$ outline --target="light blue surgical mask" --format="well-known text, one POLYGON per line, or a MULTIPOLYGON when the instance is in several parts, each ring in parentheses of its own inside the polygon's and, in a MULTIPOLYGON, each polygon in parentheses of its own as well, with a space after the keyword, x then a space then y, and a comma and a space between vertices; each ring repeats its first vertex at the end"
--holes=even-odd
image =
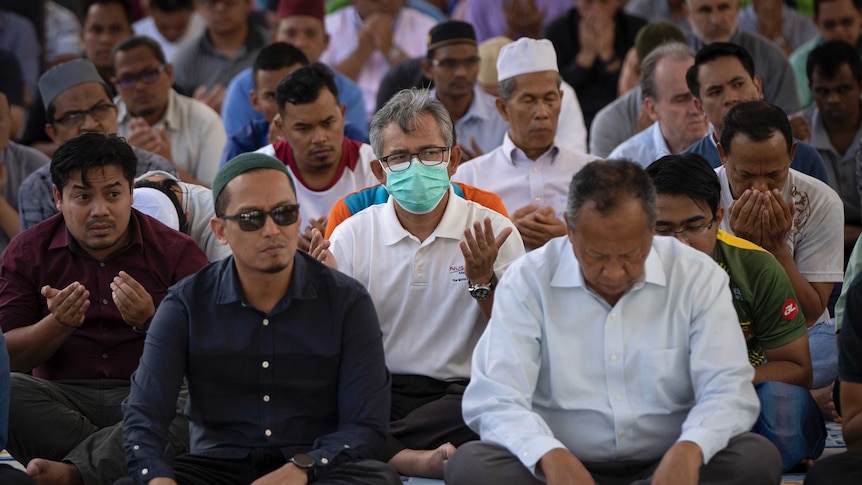
POLYGON ((384 167, 387 176, 385 186, 390 195, 407 211, 413 214, 425 214, 431 212, 439 203, 449 188, 450 184, 448 170, 448 161, 430 167, 420 163, 419 158, 414 156, 408 169, 401 171, 394 172, 384 167))

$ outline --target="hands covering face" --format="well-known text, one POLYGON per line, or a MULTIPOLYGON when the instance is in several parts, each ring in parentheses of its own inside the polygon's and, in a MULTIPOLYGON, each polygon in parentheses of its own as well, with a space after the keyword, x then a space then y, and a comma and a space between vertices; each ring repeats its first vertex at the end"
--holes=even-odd
POLYGON ((782 244, 786 244, 787 233, 792 229, 795 206, 786 202, 777 188, 764 192, 748 189, 729 207, 730 226, 734 234, 750 241, 772 252, 782 244))

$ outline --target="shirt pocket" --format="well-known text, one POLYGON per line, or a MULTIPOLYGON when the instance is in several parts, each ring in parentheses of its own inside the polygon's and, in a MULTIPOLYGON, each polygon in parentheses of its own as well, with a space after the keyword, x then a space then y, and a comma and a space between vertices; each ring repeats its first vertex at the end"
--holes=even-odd
POLYGON ((647 350, 640 352, 638 366, 641 372, 640 381, 644 399, 649 404, 658 408, 670 411, 683 411, 692 407, 695 401, 690 374, 689 353, 687 348, 673 348, 657 350, 647 350))

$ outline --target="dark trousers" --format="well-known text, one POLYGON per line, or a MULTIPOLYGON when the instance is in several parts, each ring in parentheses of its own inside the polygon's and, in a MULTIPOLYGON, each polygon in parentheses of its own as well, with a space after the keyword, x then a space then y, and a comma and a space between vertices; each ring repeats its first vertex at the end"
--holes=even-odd
POLYGON ((805 485, 857 485, 862 483, 862 453, 846 452, 818 460, 813 467, 807 473, 804 481, 805 485))
MULTIPOLYGON (((119 478, 127 475, 127 462, 123 446, 121 402, 129 395, 129 382, 120 380, 88 380, 53 382, 18 373, 11 373, 10 422, 7 450, 16 460, 25 465, 34 457, 70 463, 78 468, 86 485, 109 485, 119 478)), ((188 392, 184 388, 178 402, 178 413, 170 427, 171 444, 176 455, 188 451, 188 422, 182 412, 188 392)))
POLYGON ((461 402, 464 390, 468 381, 464 380, 455 382, 439 381, 425 376, 405 375, 392 375, 391 421, 385 456, 386 461, 405 448, 421 450, 434 449, 448 442, 458 446, 469 441, 477 440, 478 436, 464 423, 461 408, 461 402))
MULTIPOLYGON (((178 485, 245 485, 285 465, 287 461, 278 449, 255 449, 244 459, 232 460, 211 458, 187 454, 176 457, 174 464, 175 479, 178 485)), ((386 464, 375 460, 358 460, 345 463, 331 470, 320 471, 314 483, 321 485, 401 485, 401 480, 397 472, 386 464)), ((134 479, 127 477, 115 482, 115 485, 135 485, 134 479)))
POLYGON ((36 485, 32 478, 22 471, 5 464, 0 464, 0 484, 7 485, 36 485))
MULTIPOLYGON (((731 439, 726 448, 719 452, 705 465, 701 466, 699 483, 705 485, 777 485, 781 478, 781 458, 775 447, 764 438, 753 433, 744 433, 731 439)), ((516 457, 506 448, 489 442, 478 441, 465 444, 450 458, 445 469, 445 481, 447 485, 482 485, 486 484, 527 485, 544 485, 544 480, 538 478, 516 457)), ((611 462, 594 463, 584 462, 585 466, 596 482, 605 485, 648 485, 659 461, 647 463, 611 462)))

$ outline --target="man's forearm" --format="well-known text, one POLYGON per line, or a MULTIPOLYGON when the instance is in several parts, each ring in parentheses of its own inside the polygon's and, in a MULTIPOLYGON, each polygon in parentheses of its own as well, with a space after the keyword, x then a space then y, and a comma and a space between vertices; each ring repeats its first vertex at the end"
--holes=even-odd
POLYGON ((782 244, 779 248, 768 248, 776 258, 785 270, 790 280, 801 309, 805 317, 806 324, 809 328, 815 323, 823 313, 826 307, 826 302, 811 284, 799 271, 790 249, 786 244, 782 244))
POLYGON ((170 478, 164 477, 158 477, 154 479, 153 479, 148 482, 148 485, 177 485, 176 481, 170 478))
POLYGON ((583 484, 587 485, 595 483, 590 473, 579 459, 572 454, 569 450, 561 448, 555 448, 550 451, 541 457, 537 466, 542 471, 546 478, 548 485, 562 485, 572 483, 583 484))
POLYGON ((490 319, 491 315, 494 298, 493 293, 489 297, 484 300, 477 300, 477 304, 478 304, 482 313, 486 319, 490 319))
POLYGON ((334 68, 354 81, 357 81, 363 67, 369 59, 375 50, 372 45, 366 46, 360 43, 356 49, 341 62, 334 65, 334 68))
POLYGON ((849 254, 852 250, 856 243, 859 237, 862 232, 862 226, 848 224, 844 224, 844 240, 845 254, 849 254))
POLYGON ((786 361, 769 361, 759 366, 755 367, 755 374, 753 382, 756 384, 765 381, 775 381, 800 386, 807 389, 810 385, 811 379, 811 374, 802 366, 794 362, 786 361))
POLYGON ((11 370, 15 372, 28 372, 46 362, 72 334, 77 328, 64 325, 50 314, 37 323, 5 332, 6 343, 9 354, 11 370))

